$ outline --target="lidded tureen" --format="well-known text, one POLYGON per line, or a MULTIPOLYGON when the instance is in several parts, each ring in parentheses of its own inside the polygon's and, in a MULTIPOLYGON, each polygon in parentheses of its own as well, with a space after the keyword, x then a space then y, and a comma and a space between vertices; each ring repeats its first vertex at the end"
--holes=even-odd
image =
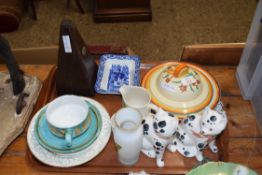
POLYGON ((158 65, 152 68, 147 72, 142 81, 142 86, 149 90, 151 94, 152 98, 152 102, 159 106, 165 110, 178 114, 182 117, 188 114, 197 112, 201 111, 206 107, 215 108, 218 104, 220 97, 220 90, 216 81, 209 73, 200 67, 196 65, 190 63, 180 62, 170 62, 158 65))

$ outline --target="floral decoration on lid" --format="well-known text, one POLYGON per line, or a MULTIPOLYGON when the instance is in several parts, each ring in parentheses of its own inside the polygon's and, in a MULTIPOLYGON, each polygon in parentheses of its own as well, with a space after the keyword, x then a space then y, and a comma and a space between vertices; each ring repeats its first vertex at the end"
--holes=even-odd
POLYGON ((159 91, 165 96, 169 98, 171 97, 177 101, 189 101, 194 99, 200 95, 202 91, 202 82, 200 81, 200 77, 197 71, 189 67, 185 64, 181 63, 182 64, 172 65, 168 66, 159 76, 158 87, 159 91))

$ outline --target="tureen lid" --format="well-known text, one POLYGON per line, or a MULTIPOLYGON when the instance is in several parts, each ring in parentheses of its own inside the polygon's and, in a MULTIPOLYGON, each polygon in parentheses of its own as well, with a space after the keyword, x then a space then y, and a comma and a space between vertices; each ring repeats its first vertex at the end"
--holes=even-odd
POLYGON ((143 78, 142 82, 142 86, 149 90, 152 98, 152 102, 165 110, 179 114, 184 115, 200 111, 206 107, 214 108, 217 104, 219 100, 220 96, 220 91, 217 83, 213 77, 206 71, 200 67, 193 64, 182 62, 169 62, 162 64, 158 65, 150 69, 143 78))
POLYGON ((177 101, 182 101, 186 102, 187 101, 191 101, 196 98, 202 93, 206 93, 204 92, 203 91, 203 83, 207 83, 205 81, 201 81, 200 75, 197 71, 183 63, 175 65, 173 65, 166 67, 160 74, 157 80, 158 89, 160 93, 164 95, 167 98, 172 98, 172 100, 177 101))

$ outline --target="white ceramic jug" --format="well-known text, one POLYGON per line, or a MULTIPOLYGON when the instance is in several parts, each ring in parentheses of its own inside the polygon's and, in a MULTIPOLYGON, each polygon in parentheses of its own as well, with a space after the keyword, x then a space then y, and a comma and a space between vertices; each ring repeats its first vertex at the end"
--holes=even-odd
POLYGON ((142 117, 145 117, 149 112, 149 107, 151 99, 150 93, 143 87, 133 86, 124 85, 120 87, 119 92, 121 93, 123 101, 123 104, 124 106, 133 108, 137 110, 141 113, 142 117))
POLYGON ((112 128, 114 139, 118 153, 118 157, 120 162, 125 165, 132 165, 136 163, 139 158, 141 147, 142 149, 143 130, 142 123, 141 125, 142 119, 140 113, 134 109, 130 108, 121 108, 117 113, 112 116, 111 121, 112 128))

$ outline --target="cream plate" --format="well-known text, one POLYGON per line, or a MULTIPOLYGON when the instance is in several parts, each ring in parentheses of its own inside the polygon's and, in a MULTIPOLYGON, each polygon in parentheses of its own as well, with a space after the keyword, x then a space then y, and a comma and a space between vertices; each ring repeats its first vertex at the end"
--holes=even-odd
POLYGON ((148 71, 144 77, 142 82, 142 86, 146 88, 150 91, 152 98, 152 102, 166 110, 172 112, 183 115, 195 112, 201 111, 204 107, 208 106, 212 108, 214 108, 217 104, 219 100, 220 96, 220 91, 217 83, 213 77, 207 72, 201 68, 195 65, 187 63, 184 63, 188 66, 198 72, 201 78, 201 81, 203 81, 203 87, 201 95, 200 95, 195 99, 191 101, 184 103, 186 102, 178 102, 166 97, 162 94, 159 92, 158 87, 156 84, 157 80, 158 77, 165 68, 169 66, 179 64, 178 62, 168 62, 170 63, 165 63, 154 67, 148 71))
POLYGON ((111 131, 110 117, 108 113, 104 107, 99 103, 96 101, 89 98, 82 97, 80 97, 89 102, 96 107, 99 111, 101 115, 102 121, 102 125, 101 132, 96 140, 87 148, 75 153, 69 154, 59 154, 51 152, 42 147, 38 142, 35 136, 35 127, 37 116, 38 116, 40 111, 46 107, 47 105, 45 106, 36 113, 31 121, 28 129, 27 138, 27 142, 30 150, 35 157, 40 161, 45 164, 56 167, 72 167, 80 165, 89 161, 95 157, 103 150, 107 143, 110 137, 111 131))

